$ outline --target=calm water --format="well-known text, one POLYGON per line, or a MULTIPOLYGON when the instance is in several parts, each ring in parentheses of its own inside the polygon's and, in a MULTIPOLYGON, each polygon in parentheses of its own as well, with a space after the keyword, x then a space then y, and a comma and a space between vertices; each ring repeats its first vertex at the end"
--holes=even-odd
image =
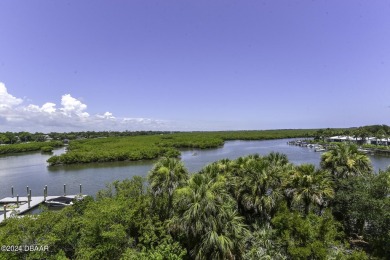
MULTIPOLYGON (((0 198, 6 197, 11 195, 11 186, 14 186, 14 195, 18 194, 21 196, 26 196, 26 186, 32 189, 32 196, 43 195, 43 187, 48 184, 49 195, 61 195, 63 192, 63 185, 67 183, 67 194, 77 194, 79 191, 79 184, 83 185, 83 194, 95 195, 97 191, 105 187, 106 183, 109 183, 115 180, 122 180, 137 175, 146 176, 149 170, 152 168, 154 161, 124 162, 81 165, 63 166, 48 167, 46 161, 51 156, 38 153, 30 153, 21 155, 5 156, 0 157, 0 198)), ((256 153, 265 155, 273 151, 280 152, 286 154, 291 162, 297 164, 308 163, 312 163, 318 166, 319 164, 321 153, 316 153, 312 149, 287 145, 287 141, 292 139, 282 139, 280 140, 256 141, 232 141, 226 142, 224 146, 220 148, 207 150, 190 150, 182 151, 182 159, 188 169, 192 172, 196 172, 206 165, 217 160, 225 158, 234 159, 238 157, 256 153)), ((375 171, 382 169, 386 169, 390 164, 390 157, 377 157, 371 156, 375 171)), ((55 154, 63 153, 65 149, 55 150, 55 154)))

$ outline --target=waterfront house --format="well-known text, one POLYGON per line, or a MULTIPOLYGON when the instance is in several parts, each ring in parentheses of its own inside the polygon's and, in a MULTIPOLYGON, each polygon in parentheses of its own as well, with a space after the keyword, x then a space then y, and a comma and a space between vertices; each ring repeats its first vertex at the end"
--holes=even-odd
POLYGON ((384 138, 380 139, 375 137, 368 137, 363 140, 362 139, 361 137, 343 136, 332 136, 334 137, 330 137, 326 140, 329 142, 344 142, 361 144, 365 144, 382 145, 386 145, 386 146, 390 145, 390 139, 388 138, 384 138))
POLYGON ((332 136, 334 137, 330 137, 326 140, 330 142, 354 142, 354 143, 358 142, 360 143, 362 139, 359 137, 356 138, 351 136, 332 136))

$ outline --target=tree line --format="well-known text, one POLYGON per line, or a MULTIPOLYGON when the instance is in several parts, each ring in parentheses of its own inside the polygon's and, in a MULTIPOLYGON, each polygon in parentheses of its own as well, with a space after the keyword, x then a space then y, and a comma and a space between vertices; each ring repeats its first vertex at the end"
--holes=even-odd
POLYGON ((9 154, 27 152, 38 151, 47 152, 51 152, 54 148, 58 148, 63 146, 63 142, 59 141, 50 141, 48 142, 41 142, 23 143, 19 143, 11 145, 4 145, 0 146, 0 155, 5 154, 9 154))
MULTIPOLYGON (((390 127, 386 125, 372 125, 368 126, 345 128, 304 129, 290 129, 268 130, 228 131, 198 132, 187 132, 195 134, 200 133, 217 136, 225 140, 254 140, 286 138, 303 137, 314 137, 317 139, 321 139, 332 136, 339 135, 347 135, 365 138, 369 136, 385 138, 386 136, 390 136, 390 127)), ((54 140, 58 140, 62 141, 66 139, 68 140, 89 139, 107 137, 140 136, 141 135, 165 135, 179 133, 183 133, 185 132, 173 131, 94 131, 62 132, 56 132, 44 133, 40 132, 30 133, 25 131, 19 132, 8 132, 0 133, 0 144, 11 144, 23 142, 34 142, 44 141, 48 137, 54 140)))
POLYGON ((223 159, 206 166, 197 173, 190 174, 181 161, 175 158, 165 157, 159 159, 145 179, 137 176, 127 180, 114 182, 97 193, 96 198, 88 197, 61 211, 45 211, 38 216, 26 216, 22 218, 9 218, 0 225, 0 245, 25 244, 49 245, 49 252, 0 252, 0 256, 9 259, 206 259, 386 259, 390 254, 390 169, 374 174, 369 158, 358 151, 355 145, 338 144, 323 154, 319 169, 311 164, 293 165, 284 154, 272 153, 265 156, 251 155, 233 160, 223 159))
POLYGON ((181 133, 184 134, 192 134, 196 135, 200 134, 217 136, 225 140, 254 140, 284 138, 309 136, 313 136, 314 130, 298 129, 287 129, 285 130, 268 130, 246 131, 235 131, 191 132, 167 131, 91 131, 69 132, 65 132, 61 133, 57 132, 44 133, 40 132, 31 133, 23 131, 24 132, 0 132, 0 144, 10 144, 30 142, 41 142, 46 141, 46 139, 63 141, 64 140, 69 140, 92 139, 96 138, 119 137, 134 136, 157 135, 165 135, 181 133))

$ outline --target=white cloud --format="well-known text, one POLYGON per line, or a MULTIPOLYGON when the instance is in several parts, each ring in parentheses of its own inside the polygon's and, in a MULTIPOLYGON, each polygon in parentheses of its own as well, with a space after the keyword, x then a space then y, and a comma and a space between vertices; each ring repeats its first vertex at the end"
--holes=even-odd
POLYGON ((48 102, 46 103, 40 107, 36 105, 31 104, 26 107, 25 109, 26 111, 35 112, 44 112, 50 114, 52 114, 56 112, 57 111, 56 106, 56 104, 48 102))
POLYGON ((6 88, 4 83, 0 82, 0 111, 2 110, 9 109, 22 103, 23 101, 22 99, 14 97, 8 93, 7 88, 6 88))
POLYGON ((63 107, 59 109, 63 112, 63 114, 69 117, 76 116, 83 118, 89 117, 89 113, 83 111, 87 109, 87 105, 84 104, 80 101, 74 98, 69 94, 64 94, 66 95, 63 95, 61 100, 61 104, 63 107))
POLYGON ((45 103, 41 108, 42 111, 44 112, 51 113, 49 114, 54 113, 56 112, 56 107, 55 109, 56 104, 48 102, 49 103, 45 103))
POLYGON ((86 111, 88 106, 69 94, 63 95, 61 99, 61 106, 57 108, 57 104, 50 102, 46 102, 41 106, 34 104, 24 104, 25 100, 13 96, 9 94, 4 84, 0 82, 0 132, 7 131, 28 131, 33 132, 37 131, 44 132, 52 132, 50 131, 61 132, 78 131, 93 130, 97 131, 106 130, 116 130, 120 131, 129 130, 177 130, 172 122, 147 118, 117 118, 110 112, 106 112, 102 114, 91 115, 86 111))
POLYGON ((112 113, 108 112, 106 112, 102 115, 95 115, 99 118, 106 119, 115 119, 115 118, 112 113))

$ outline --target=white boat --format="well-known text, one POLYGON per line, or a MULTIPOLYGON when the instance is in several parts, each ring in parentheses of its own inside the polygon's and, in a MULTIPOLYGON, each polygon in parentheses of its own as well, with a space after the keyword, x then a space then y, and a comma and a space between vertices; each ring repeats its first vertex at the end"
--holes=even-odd
POLYGON ((51 207, 60 207, 69 206, 73 205, 73 200, 74 199, 62 196, 60 197, 48 200, 45 201, 46 204, 51 207))
POLYGON ((327 150, 323 147, 319 145, 315 147, 314 150, 316 152, 322 152, 327 150))
POLYGON ((370 153, 370 150, 359 148, 358 147, 358 151, 364 154, 366 154, 370 153))

